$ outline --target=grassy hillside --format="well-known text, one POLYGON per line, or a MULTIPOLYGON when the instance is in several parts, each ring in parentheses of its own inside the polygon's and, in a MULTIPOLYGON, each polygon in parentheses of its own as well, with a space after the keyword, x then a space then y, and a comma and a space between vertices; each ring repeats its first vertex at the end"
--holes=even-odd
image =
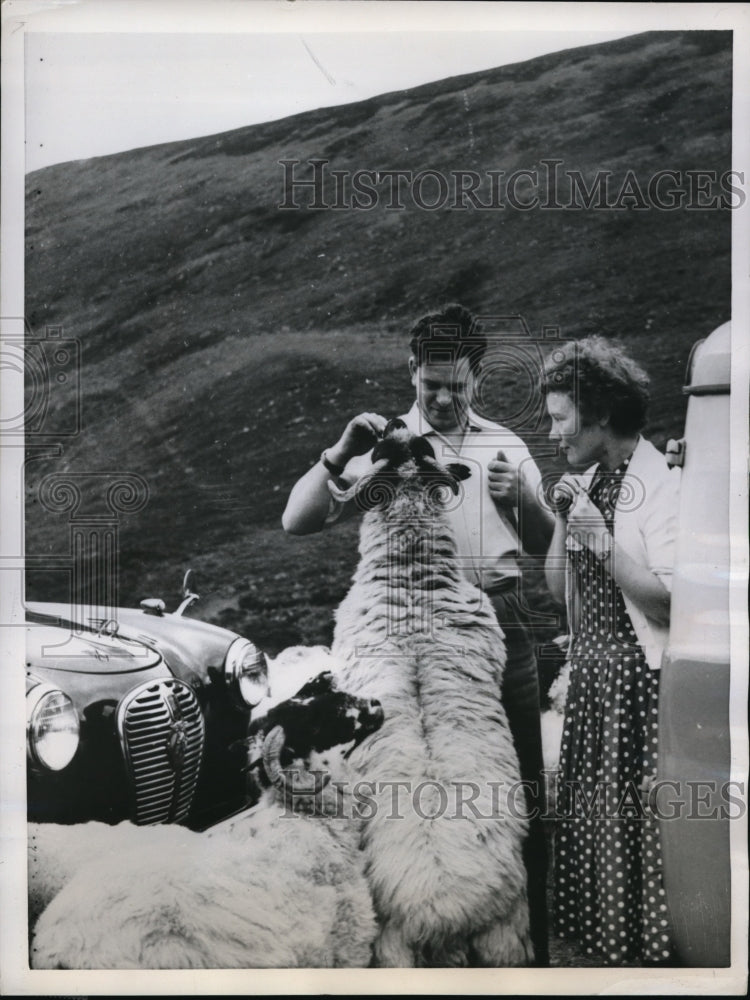
MULTIPOLYGON (((680 393, 690 344, 730 316, 730 211, 661 209, 652 206, 578 209, 421 209, 408 197, 403 211, 389 210, 385 196, 370 210, 284 210, 283 159, 326 158, 329 170, 493 171, 544 170, 543 160, 559 159, 562 171, 579 171, 589 184, 601 170, 611 172, 614 197, 630 170, 644 187, 657 171, 728 171, 731 151, 731 34, 676 32, 640 35, 218 135, 46 168, 27 177, 26 317, 37 334, 53 324, 81 343, 82 428, 57 459, 34 459, 27 467, 27 547, 29 554, 64 554, 68 545, 68 519, 41 509, 37 487, 49 471, 136 471, 149 483, 149 504, 120 521, 120 599, 127 603, 155 593, 172 602, 184 566, 196 566, 205 596, 201 612, 243 631, 271 651, 296 641, 325 641, 330 635, 330 612, 345 591, 355 559, 356 525, 305 540, 284 538, 278 523, 290 486, 361 408, 395 414, 410 405, 405 334, 416 315, 440 302, 456 298, 483 314, 523 317, 535 338, 549 325, 574 338, 595 331, 623 339, 652 375, 654 402, 648 433, 659 445, 680 431, 685 408, 680 393)), ((510 368, 493 398, 496 416, 517 424, 545 468, 560 467, 523 407, 529 384, 510 368)), ((57 597, 68 584, 60 572, 29 573, 30 596, 57 597)), ((50 420, 64 421, 73 408, 74 381, 50 393, 50 420)), ((548 607, 538 575, 530 573, 533 602, 548 607)), ((331 176, 324 195, 329 205, 335 198, 331 176)), ((519 324, 497 321, 505 336, 519 324)), ((535 192, 528 184, 517 189, 526 200, 535 192)))

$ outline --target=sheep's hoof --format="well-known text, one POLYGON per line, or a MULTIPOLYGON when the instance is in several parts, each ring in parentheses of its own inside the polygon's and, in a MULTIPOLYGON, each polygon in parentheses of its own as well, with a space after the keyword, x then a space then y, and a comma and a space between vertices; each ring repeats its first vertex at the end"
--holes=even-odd
POLYGON ((477 964, 483 967, 513 967, 530 965, 535 958, 528 934, 528 920, 525 928, 519 927, 517 921, 503 921, 474 936, 472 940, 472 948, 477 960, 477 964))
POLYGON ((383 928, 375 943, 373 953, 375 966, 387 968, 411 968, 415 966, 415 962, 413 950, 408 944, 401 930, 392 924, 387 924, 383 928))

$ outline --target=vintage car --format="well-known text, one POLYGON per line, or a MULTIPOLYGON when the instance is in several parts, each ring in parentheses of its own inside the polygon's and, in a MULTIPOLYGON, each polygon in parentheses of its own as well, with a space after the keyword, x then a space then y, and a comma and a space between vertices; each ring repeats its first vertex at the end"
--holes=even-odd
POLYGON ((246 736, 251 709, 268 694, 267 666, 264 654, 242 636, 184 614, 197 598, 186 575, 181 606, 171 614, 160 599, 146 599, 138 609, 120 607, 114 611, 61 604, 28 602, 27 611, 26 695, 27 711, 27 807, 29 821, 71 823, 93 820, 116 823, 124 819, 140 824, 175 822, 201 829, 247 804, 243 757, 231 747, 246 736))

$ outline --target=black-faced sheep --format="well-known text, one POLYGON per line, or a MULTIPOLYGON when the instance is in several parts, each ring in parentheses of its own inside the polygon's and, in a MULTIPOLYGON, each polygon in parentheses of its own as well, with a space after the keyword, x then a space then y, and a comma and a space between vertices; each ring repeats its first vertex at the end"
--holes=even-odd
POLYGON ((335 666, 328 647, 318 645, 309 647, 297 645, 282 649, 276 657, 266 656, 269 694, 253 710, 252 719, 261 718, 275 705, 291 696, 305 684, 321 673, 332 672, 335 666))
POLYGON ((342 758, 383 722, 379 703, 337 691, 329 673, 305 685, 295 697, 275 707, 249 737, 248 745, 262 760, 266 789, 259 805, 201 834, 178 826, 137 827, 124 824, 112 829, 114 845, 97 860, 84 865, 51 901, 38 920, 31 950, 32 967, 42 969, 363 967, 369 965, 376 925, 348 795, 342 758))
POLYGON ((531 961, 525 871, 521 852, 526 825, 517 758, 501 699, 504 648, 503 635, 490 602, 461 574, 455 540, 444 513, 447 502, 457 502, 460 481, 469 475, 465 466, 438 464, 428 440, 412 436, 401 420, 391 421, 372 454, 373 468, 346 492, 328 484, 339 501, 353 500, 366 510, 360 535, 360 559, 349 594, 338 609, 332 651, 342 686, 383 703, 385 726, 351 755, 358 776, 370 784, 376 805, 362 827, 368 877, 381 927, 375 950, 376 965, 399 967, 430 964, 520 965, 531 961))

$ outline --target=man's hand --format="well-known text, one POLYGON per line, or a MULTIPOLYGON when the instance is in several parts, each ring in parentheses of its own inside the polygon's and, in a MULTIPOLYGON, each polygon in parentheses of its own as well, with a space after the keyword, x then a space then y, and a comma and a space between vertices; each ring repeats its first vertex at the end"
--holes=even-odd
POLYGON ((366 412, 356 416, 349 421, 337 443, 326 451, 330 461, 342 467, 352 458, 358 455, 364 454, 370 450, 381 436, 387 423, 387 419, 376 413, 366 412))
POLYGON ((491 497, 498 506, 506 508, 504 513, 518 534, 522 545, 526 552, 533 555, 542 555, 546 552, 552 535, 554 523, 552 516, 545 506, 540 503, 532 486, 517 464, 508 460, 504 452, 499 450, 494 461, 488 463, 488 484, 491 497), (507 508, 518 508, 517 527, 515 513, 507 508))
POLYGON ((488 482, 490 495, 495 502, 507 506, 517 506, 519 502, 519 494, 520 478, 518 466, 507 460, 504 452, 499 450, 495 459, 488 464, 488 482))
POLYGON ((326 463, 316 462, 297 482, 292 489, 282 519, 284 530, 291 534, 304 535, 320 531, 324 526, 330 512, 331 496, 329 488, 330 475, 338 471, 330 469, 331 464, 343 472, 349 460, 366 453, 372 448, 384 430, 387 422, 385 418, 376 413, 362 413, 350 420, 335 445, 325 450, 326 463))

